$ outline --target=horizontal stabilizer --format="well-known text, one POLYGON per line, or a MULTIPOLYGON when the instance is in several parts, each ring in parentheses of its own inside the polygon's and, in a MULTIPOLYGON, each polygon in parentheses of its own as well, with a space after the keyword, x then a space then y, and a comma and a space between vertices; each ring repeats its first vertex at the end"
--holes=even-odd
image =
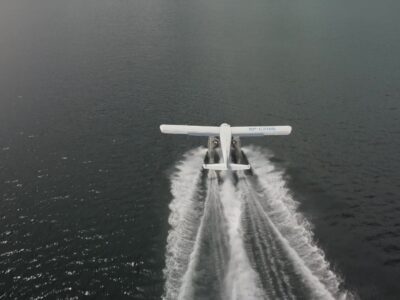
POLYGON ((167 134, 183 134, 197 136, 218 136, 220 132, 220 127, 210 126, 202 126, 180 125, 168 125, 164 124, 160 126, 160 128, 161 132, 167 134))
POLYGON ((246 170, 251 168, 250 165, 238 164, 229 164, 227 168, 225 164, 204 164, 203 167, 204 169, 217 170, 231 170, 233 171, 246 170))
POLYGON ((290 126, 251 126, 249 127, 231 127, 231 131, 233 136, 249 137, 256 136, 278 135, 288 135, 292 132, 292 127, 290 126))
POLYGON ((205 169, 216 170, 227 170, 226 165, 224 164, 203 164, 203 168, 205 169))
POLYGON ((234 171, 243 170, 247 170, 251 168, 250 165, 238 164, 231 164, 230 163, 229 168, 234 171))

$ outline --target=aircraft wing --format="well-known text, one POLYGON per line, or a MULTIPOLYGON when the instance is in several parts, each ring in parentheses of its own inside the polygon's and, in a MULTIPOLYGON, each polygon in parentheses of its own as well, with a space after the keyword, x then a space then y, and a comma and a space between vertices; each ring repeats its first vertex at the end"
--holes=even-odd
POLYGON ((231 132, 233 136, 248 137, 256 136, 277 135, 288 135, 292 132, 292 127, 290 126, 252 126, 250 127, 231 127, 231 132))
POLYGON ((160 126, 160 128, 161 132, 167 134, 183 134, 197 136, 218 136, 220 132, 220 127, 210 126, 202 126, 180 125, 168 125, 164 124, 160 126))

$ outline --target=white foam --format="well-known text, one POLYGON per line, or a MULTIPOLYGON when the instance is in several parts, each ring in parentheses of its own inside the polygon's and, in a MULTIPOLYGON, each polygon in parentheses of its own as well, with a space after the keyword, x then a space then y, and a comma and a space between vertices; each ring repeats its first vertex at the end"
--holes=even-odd
POLYGON ((223 282, 217 285, 221 299, 275 299, 281 297, 288 299, 296 299, 296 287, 291 285, 291 274, 287 269, 287 262, 291 265, 295 273, 306 287, 310 299, 353 299, 352 295, 340 289, 341 279, 331 270, 322 250, 313 242, 313 236, 310 225, 297 210, 298 204, 291 195, 286 185, 283 172, 277 170, 269 159, 271 154, 265 149, 250 147, 243 149, 253 167, 257 179, 256 184, 242 172, 238 172, 240 178, 237 191, 228 173, 222 174, 224 182, 220 187, 215 177, 207 182, 207 198, 202 200, 201 167, 206 150, 201 148, 188 152, 176 166, 177 170, 171 177, 171 192, 174 198, 170 204, 171 213, 169 219, 171 227, 168 235, 165 274, 166 280, 163 299, 194 299, 197 291, 207 291, 207 279, 215 280, 223 282), (243 225, 247 225, 252 235, 252 247, 256 247, 263 266, 257 264, 253 270, 248 254, 243 236, 243 225), (260 274, 264 272, 267 283, 265 291, 262 287, 260 274), (217 264, 216 268, 210 268, 209 264, 217 264), (244 216, 245 206, 249 209, 244 216))
POLYGON ((298 204, 291 195, 286 185, 283 172, 277 170, 269 159, 271 153, 264 149, 252 147, 247 147, 243 149, 251 164, 265 195, 258 205, 260 210, 263 210, 267 219, 271 222, 271 227, 284 247, 287 253, 292 260, 295 267, 300 271, 311 290, 315 299, 352 298, 350 293, 344 292, 340 290, 341 279, 331 270, 322 250, 314 243, 310 224, 307 221, 297 210, 298 204))
POLYGON ((234 187, 230 179, 226 178, 221 188, 221 201, 223 205, 224 214, 227 221, 230 247, 230 259, 228 265, 228 270, 226 278, 226 289, 225 293, 228 299, 264 299, 264 294, 260 286, 260 280, 257 273, 252 268, 244 247, 241 224, 241 218, 242 204, 237 197, 234 187))
POLYGON ((199 192, 199 187, 201 176, 201 167, 206 150, 203 148, 197 148, 185 154, 184 159, 177 164, 177 170, 171 177, 171 191, 173 198, 169 206, 171 212, 169 217, 169 221, 171 228, 168 234, 166 252, 166 265, 164 273, 166 280, 163 299, 177 299, 182 282, 182 278, 188 266, 190 255, 193 249, 194 242, 201 218, 203 207, 202 201, 197 201, 196 197, 199 192))
POLYGON ((265 215, 262 209, 259 208, 256 201, 258 195, 250 186, 245 175, 238 173, 239 177, 238 188, 240 192, 239 196, 245 204, 244 212, 246 212, 245 217, 243 220, 244 224, 249 227, 248 232, 252 237, 252 241, 247 249, 253 256, 253 260, 258 260, 256 268, 260 273, 260 277, 263 276, 262 280, 268 281, 262 283, 267 287, 265 291, 271 299, 297 299, 293 293, 293 287, 289 278, 289 274, 285 273, 286 258, 282 256, 280 247, 277 244, 276 234, 271 229, 271 225, 269 220, 265 215))

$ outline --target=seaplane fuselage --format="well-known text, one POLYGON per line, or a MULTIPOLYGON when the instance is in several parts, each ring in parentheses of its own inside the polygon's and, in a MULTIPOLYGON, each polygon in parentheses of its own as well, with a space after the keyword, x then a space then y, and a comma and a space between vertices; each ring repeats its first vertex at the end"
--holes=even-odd
POLYGON ((223 158, 223 163, 225 168, 228 169, 228 163, 230 159, 230 150, 231 146, 232 136, 231 128, 229 124, 224 123, 220 125, 220 145, 223 158))
POLYGON ((184 134, 198 136, 202 136, 215 137, 219 136, 221 152, 222 152, 222 162, 210 164, 204 164, 202 168, 213 170, 230 170, 234 171, 251 169, 249 164, 240 164, 232 163, 230 159, 232 136, 239 137, 265 136, 270 135, 287 135, 291 133, 292 128, 289 126, 263 126, 241 127, 232 127, 226 123, 222 123, 219 127, 213 126, 202 126, 180 125, 161 125, 160 128, 161 132, 169 134, 184 134))

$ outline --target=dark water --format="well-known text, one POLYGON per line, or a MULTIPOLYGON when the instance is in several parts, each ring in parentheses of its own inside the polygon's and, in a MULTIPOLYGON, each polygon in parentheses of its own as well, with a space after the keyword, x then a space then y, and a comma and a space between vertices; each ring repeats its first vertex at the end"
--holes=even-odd
POLYGON ((363 299, 398 299, 400 295, 400 159, 398 154, 400 146, 400 26, 398 1, 323 0, 288 1, 190 0, 2 0, 0 7, 0 298, 65 298, 70 297, 159 299, 164 289, 165 248, 168 231, 169 203, 171 199, 169 174, 183 153, 207 140, 177 136, 160 136, 159 123, 258 125, 293 125, 292 136, 249 140, 245 141, 273 150, 274 160, 284 171, 293 197, 300 202, 299 210, 313 225, 314 238, 333 268, 344 280, 345 286, 363 299))

